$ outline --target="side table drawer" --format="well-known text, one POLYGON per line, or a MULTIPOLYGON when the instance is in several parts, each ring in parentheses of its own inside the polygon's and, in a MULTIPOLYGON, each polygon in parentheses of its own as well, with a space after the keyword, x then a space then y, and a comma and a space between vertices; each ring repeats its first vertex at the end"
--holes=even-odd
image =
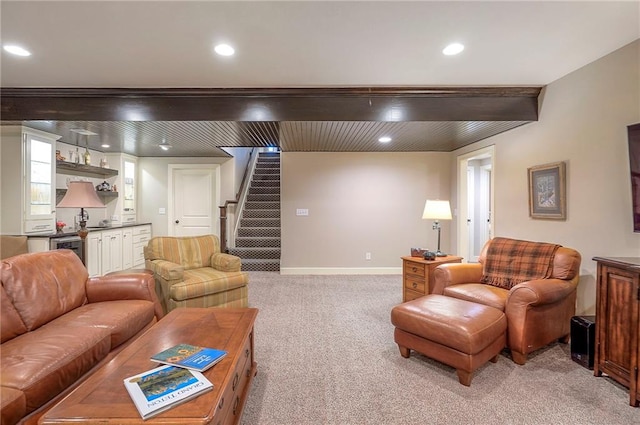
POLYGON ((404 302, 410 301, 426 295, 425 293, 421 293, 414 291, 406 289, 405 288, 404 295, 404 302))
POLYGON ((426 292, 425 282, 424 278, 420 279, 410 275, 405 277, 404 281, 404 285, 407 290, 411 290, 419 292, 424 295, 426 292))
POLYGON ((425 269, 424 265, 407 261, 405 263, 405 270, 407 274, 410 274, 418 276, 425 277, 425 269))

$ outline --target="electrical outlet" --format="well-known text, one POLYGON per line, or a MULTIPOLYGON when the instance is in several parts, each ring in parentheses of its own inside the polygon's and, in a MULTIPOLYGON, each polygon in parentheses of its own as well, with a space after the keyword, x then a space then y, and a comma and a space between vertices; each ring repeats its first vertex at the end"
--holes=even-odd
POLYGON ((366 252, 365 255, 365 260, 371 260, 371 254, 370 252, 366 252))

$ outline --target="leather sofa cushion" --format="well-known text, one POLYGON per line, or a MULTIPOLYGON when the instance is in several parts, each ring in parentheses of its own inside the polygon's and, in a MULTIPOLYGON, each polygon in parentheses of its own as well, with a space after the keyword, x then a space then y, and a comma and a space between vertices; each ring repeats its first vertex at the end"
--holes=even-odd
POLYGON ((55 321, 57 326, 82 328, 78 332, 83 332, 85 327, 93 327, 107 330, 110 335, 110 350, 129 340, 154 320, 154 305, 151 301, 141 300, 121 300, 87 304, 66 314, 55 321))
POLYGON ((1 405, 1 412, 0 423, 5 424, 12 424, 17 423, 20 419, 26 415, 26 397, 22 391, 3 386, 0 387, 1 405))
POLYGON ((0 313, 1 317, 0 321, 1 335, 1 341, 2 343, 28 331, 27 329, 15 308, 9 299, 5 291, 3 285, 0 289, 0 313))
POLYGON ((489 306, 504 311, 505 309, 506 301, 509 295, 509 290, 495 286, 481 283, 465 283, 444 287, 443 295, 481 304, 489 306))
POLYGON ((230 290, 246 285, 248 280, 246 272, 222 272, 209 267, 186 270, 184 271, 184 281, 173 284, 170 289, 171 293, 171 298, 178 301, 201 297, 207 295, 213 294, 230 290))
POLYGON ((80 306, 86 302, 85 283, 88 277, 87 271, 78 256, 70 250, 57 250, 46 256, 39 255, 37 261, 30 258, 40 253, 31 253, 13 257, 3 260, 0 271, 3 286, 8 296, 28 330, 32 331, 69 311, 80 306))
POLYGON ((74 383, 110 353, 110 335, 108 329, 88 326, 83 327, 59 325, 55 320, 37 329, 19 336, 3 344, 0 356, 0 373, 3 387, 9 387, 23 392, 26 400, 26 413, 32 412, 74 383), (33 350, 25 350, 25 347, 33 347, 33 350))

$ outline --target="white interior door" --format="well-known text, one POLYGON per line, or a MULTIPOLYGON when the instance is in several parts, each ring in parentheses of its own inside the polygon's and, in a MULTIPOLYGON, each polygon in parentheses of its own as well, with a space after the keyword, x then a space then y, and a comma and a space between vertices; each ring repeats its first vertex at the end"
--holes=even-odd
POLYGON ((466 262, 477 262, 480 251, 486 241, 491 237, 494 226, 494 200, 493 195, 494 175, 494 146, 490 146, 458 157, 458 223, 458 246, 457 255, 462 256, 466 262))
POLYGON ((196 165, 170 165, 170 171, 169 194, 171 207, 169 217, 169 234, 175 236, 194 236, 208 234, 219 234, 216 220, 219 201, 219 165, 204 165, 198 164, 196 165))

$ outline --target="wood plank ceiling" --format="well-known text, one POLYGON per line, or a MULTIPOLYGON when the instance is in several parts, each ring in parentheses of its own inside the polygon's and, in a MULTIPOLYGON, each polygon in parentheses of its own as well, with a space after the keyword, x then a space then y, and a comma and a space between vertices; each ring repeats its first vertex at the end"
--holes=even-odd
POLYGON ((19 124, 60 135, 63 142, 83 146, 99 151, 122 152, 142 157, 165 156, 228 156, 223 147, 277 147, 284 152, 399 152, 450 151, 537 120, 541 87, 391 88, 374 88, 234 89, 0 89, 2 124, 19 124), (84 129, 98 134, 89 136, 80 135, 71 129, 84 129), (161 151, 157 145, 164 141, 173 147, 168 151, 161 151), (391 143, 379 143, 378 137, 391 136, 391 143), (102 148, 106 142, 111 148, 102 148))

